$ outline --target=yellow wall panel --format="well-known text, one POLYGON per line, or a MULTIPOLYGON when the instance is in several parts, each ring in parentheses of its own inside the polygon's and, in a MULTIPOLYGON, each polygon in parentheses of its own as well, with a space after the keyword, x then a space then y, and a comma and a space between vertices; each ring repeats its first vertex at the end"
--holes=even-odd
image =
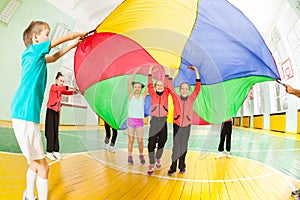
POLYGON ((236 126, 240 126, 241 124, 241 117, 235 117, 234 120, 234 125, 236 126))
POLYGON ((263 127, 263 116, 254 116, 253 119, 253 128, 255 128, 262 129, 263 127))
POLYGON ((98 119, 99 119, 98 125, 103 126, 104 126, 104 120, 103 119, 99 117, 98 119))
POLYGON ((285 132, 286 128, 286 114, 284 113, 280 114, 278 114, 272 115, 270 117, 270 130, 276 131, 285 132))
POLYGON ((243 123, 243 127, 245 127, 249 128, 250 126, 250 117, 248 116, 243 116, 243 120, 242 118, 243 123))
POLYGON ((298 109, 298 120, 297 133, 300 133, 300 111, 298 109))

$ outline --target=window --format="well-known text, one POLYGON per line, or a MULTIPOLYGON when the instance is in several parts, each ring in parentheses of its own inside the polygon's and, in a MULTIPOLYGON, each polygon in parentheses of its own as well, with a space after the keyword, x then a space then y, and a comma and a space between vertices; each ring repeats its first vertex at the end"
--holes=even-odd
POLYGON ((269 83, 270 91, 270 108, 271 113, 277 113, 281 112, 286 111, 288 106, 287 101, 287 96, 285 91, 285 87, 275 82, 271 82, 269 83))
POLYGON ((4 6, 0 13, 0 21, 3 25, 7 26, 14 13, 16 12, 17 8, 21 5, 22 1, 20 0, 9 0, 4 6))
POLYGON ((256 115, 263 114, 265 111, 264 96, 263 83, 258 83, 253 86, 253 93, 254 109, 254 115, 256 115))
POLYGON ((251 114, 251 105, 250 96, 248 95, 245 100, 243 104, 243 116, 250 116, 251 114))
MULTIPOLYGON (((68 33, 70 30, 67 25, 66 25, 62 23, 57 23, 54 29, 53 35, 50 37, 53 39, 60 37, 68 33)), ((66 44, 64 43, 62 44, 61 44, 54 48, 59 49, 64 48, 62 47, 66 44)))
MULTIPOLYGON (((64 56, 62 62, 61 71, 64 76, 65 80, 65 85, 73 86, 77 87, 73 69, 74 63, 74 56, 75 50, 73 49, 65 55, 64 56)), ((73 95, 69 96, 65 95, 62 97, 62 102, 63 104, 67 104, 71 106, 86 107, 87 107, 87 103, 82 95, 78 94, 77 95, 73 95)))
POLYGON ((296 70, 300 76, 300 18, 298 18, 298 19, 291 30, 287 36, 288 41, 290 46, 293 53, 294 61, 295 59, 296 70))

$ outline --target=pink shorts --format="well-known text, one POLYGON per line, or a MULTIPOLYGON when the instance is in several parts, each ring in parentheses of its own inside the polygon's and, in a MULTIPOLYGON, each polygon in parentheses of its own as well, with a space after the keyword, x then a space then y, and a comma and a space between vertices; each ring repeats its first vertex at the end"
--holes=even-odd
POLYGON ((129 127, 135 128, 139 128, 144 127, 144 122, 143 118, 128 118, 127 123, 129 127))

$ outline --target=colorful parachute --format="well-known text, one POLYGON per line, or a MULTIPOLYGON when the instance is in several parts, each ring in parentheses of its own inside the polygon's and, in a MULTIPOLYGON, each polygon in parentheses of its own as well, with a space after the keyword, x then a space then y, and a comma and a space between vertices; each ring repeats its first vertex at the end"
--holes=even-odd
POLYGON ((225 0, 182 0, 178 1, 170 0, 159 1, 139 0, 127 0, 122 3, 96 28, 95 33, 84 40, 76 50, 74 71, 78 86, 95 112, 115 128, 122 128, 127 118, 127 81, 136 67, 143 66, 134 79, 147 84, 148 67, 153 64, 159 67, 159 71, 153 75, 155 79, 161 79, 164 74, 161 66, 166 66, 179 70, 173 84, 177 87, 182 81, 188 81, 192 86, 195 82, 195 74, 186 67, 191 65, 196 66, 200 73, 202 85, 200 93, 194 105, 194 110, 200 117, 196 123, 202 124, 201 118, 210 123, 218 123, 235 116, 253 84, 260 82, 279 79, 277 68, 270 52, 254 25, 236 8, 225 0))

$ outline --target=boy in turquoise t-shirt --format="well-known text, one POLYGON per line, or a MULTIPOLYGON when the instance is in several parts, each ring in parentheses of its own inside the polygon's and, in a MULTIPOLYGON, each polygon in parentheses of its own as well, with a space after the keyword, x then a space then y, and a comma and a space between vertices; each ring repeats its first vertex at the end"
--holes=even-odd
POLYGON ((27 187, 23 195, 23 199, 31 200, 35 199, 34 194, 34 186, 36 181, 38 195, 40 200, 46 200, 48 197, 48 180, 49 166, 45 159, 42 143, 40 129, 39 125, 40 121, 40 113, 44 95, 47 79, 47 70, 46 63, 54 62, 80 43, 86 34, 87 33, 69 33, 63 36, 50 41, 49 35, 50 27, 47 23, 40 21, 32 21, 23 34, 23 40, 26 48, 22 55, 22 69, 20 85, 16 92, 11 105, 12 121, 14 132, 21 150, 28 162, 29 166, 26 177, 27 187), (77 40, 71 45, 50 56, 45 57, 53 47, 73 39, 77 40))

